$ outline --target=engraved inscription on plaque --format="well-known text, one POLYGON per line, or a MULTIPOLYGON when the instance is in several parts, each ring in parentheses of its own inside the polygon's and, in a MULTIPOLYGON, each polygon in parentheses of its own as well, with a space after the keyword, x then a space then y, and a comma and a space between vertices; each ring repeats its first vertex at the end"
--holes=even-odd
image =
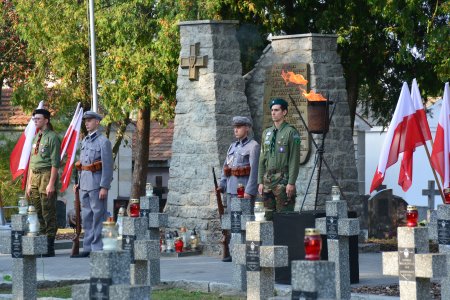
POLYGON ((327 239, 338 239, 338 217, 334 216, 327 216, 326 219, 326 227, 327 239))
POLYGON ((294 291, 293 289, 291 299, 294 300, 316 300, 317 298, 317 292, 295 290, 294 291))
POLYGON ((450 220, 443 220, 439 219, 437 220, 438 240, 438 244, 443 245, 450 245, 450 220))
POLYGON ((111 278, 91 278, 90 281, 90 299, 101 300, 105 300, 109 299, 109 285, 110 287, 112 281, 111 278))
POLYGON ((24 235, 24 231, 13 231, 15 230, 11 231, 11 254, 13 258, 21 258, 23 257, 22 246, 22 236, 24 235))
POLYGON ((398 250, 399 275, 399 279, 405 281, 415 281, 415 249, 413 248, 403 248, 399 247, 398 250))
POLYGON ((310 150, 310 142, 308 134, 296 110, 292 105, 289 95, 293 98, 307 125, 308 125, 307 114, 307 100, 303 97, 299 87, 303 88, 307 91, 309 91, 309 65, 305 63, 289 63, 285 64, 274 64, 266 73, 263 107, 263 127, 264 129, 273 125, 270 109, 268 106, 271 98, 284 98, 289 104, 288 114, 285 120, 292 125, 299 131, 301 139, 300 160, 300 165, 307 161, 310 150), (281 75, 282 71, 286 72, 290 71, 303 76, 308 82, 307 86, 297 85, 291 83, 287 85, 281 75))
POLYGON ((241 218, 242 212, 240 211, 231 211, 231 233, 241 233, 241 218))
POLYGON ((260 263, 260 248, 261 242, 255 241, 247 241, 246 244, 246 270, 249 271, 259 271, 261 270, 260 263))
POLYGON ((148 217, 148 216, 150 212, 150 210, 148 209, 140 209, 140 217, 148 217))
POLYGON ((133 235, 123 235, 122 238, 122 249, 125 250, 130 251, 131 263, 134 263, 134 240, 137 238, 133 235))

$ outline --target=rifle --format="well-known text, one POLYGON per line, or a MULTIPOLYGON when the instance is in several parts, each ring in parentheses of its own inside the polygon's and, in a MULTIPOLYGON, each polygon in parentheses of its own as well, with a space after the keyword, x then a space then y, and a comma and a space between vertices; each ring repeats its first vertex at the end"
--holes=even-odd
POLYGON ((79 242, 81 231, 81 205, 80 201, 79 188, 78 171, 76 171, 75 174, 75 181, 78 185, 74 192, 75 194, 74 208, 75 210, 75 219, 76 223, 75 232, 75 236, 72 240, 73 243, 72 248, 71 256, 79 255, 80 241, 79 242))
MULTIPOLYGON (((216 197, 219 216, 220 219, 224 214, 224 207, 222 202, 221 195, 220 191, 218 191, 218 185, 214 167, 212 167, 212 171, 213 175, 215 190, 216 197)), ((230 236, 227 230, 222 229, 222 237, 220 241, 222 245, 222 258, 225 258, 230 256, 229 248, 229 244, 230 236)))

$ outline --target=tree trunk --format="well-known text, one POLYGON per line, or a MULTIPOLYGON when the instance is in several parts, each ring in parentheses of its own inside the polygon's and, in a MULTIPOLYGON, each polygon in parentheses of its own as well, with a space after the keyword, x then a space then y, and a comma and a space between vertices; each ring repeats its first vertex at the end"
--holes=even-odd
POLYGON ((346 77, 347 87, 347 96, 350 114, 351 122, 350 127, 351 125, 352 131, 354 127, 354 125, 356 112, 358 96, 359 92, 359 83, 358 76, 357 72, 353 69, 348 72, 346 77))
POLYGON ((132 184, 131 194, 131 198, 139 199, 139 197, 145 194, 145 187, 147 179, 147 170, 149 155, 149 146, 150 124, 150 106, 145 106, 144 108, 139 110, 136 128, 135 159, 134 166, 132 184))

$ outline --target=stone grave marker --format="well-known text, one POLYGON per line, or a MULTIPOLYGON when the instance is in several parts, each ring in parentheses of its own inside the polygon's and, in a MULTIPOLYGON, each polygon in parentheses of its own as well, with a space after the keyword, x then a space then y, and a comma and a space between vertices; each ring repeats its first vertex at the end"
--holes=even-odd
POLYGON ((424 189, 422 190, 422 194, 423 196, 427 196, 428 200, 428 209, 433 210, 435 209, 435 198, 436 196, 440 196, 440 190, 436 189, 435 188, 435 181, 433 180, 429 180, 428 183, 428 189, 424 189))
POLYGON ((447 276, 447 263, 445 254, 429 254, 428 228, 424 227, 398 227, 398 252, 382 252, 383 275, 399 276, 400 300, 425 300, 430 299, 431 279, 439 279, 447 276))
POLYGON ((72 300, 99 299, 107 299, 116 300, 129 299, 131 300, 150 299, 151 286, 147 285, 130 285, 130 251, 120 250, 122 251, 105 251, 91 252, 90 257, 90 282, 85 284, 79 284, 72 287, 72 300))
MULTIPOLYGON (((254 221, 254 214, 252 201, 248 199, 241 199, 236 197, 232 197, 231 200, 230 214, 224 214, 221 221, 223 230, 230 230, 231 234, 231 238, 229 248, 230 248, 231 256, 234 257, 234 245, 245 243, 246 237, 246 225, 247 221, 254 221)), ((241 264, 237 264, 234 261, 233 266, 233 275, 232 282, 233 286, 238 288, 241 291, 246 291, 246 285, 247 281, 246 276, 246 266, 241 264)))
POLYGON ((274 268, 288 265, 288 246, 274 246, 273 226, 273 222, 266 221, 262 222, 251 221, 246 223, 246 244, 234 244, 233 259, 236 264, 246 265, 247 277, 247 300, 266 299, 273 296, 274 290, 274 283, 275 275, 274 268))
POLYGON ((326 233, 327 237, 328 253, 328 260, 336 263, 335 270, 336 294, 338 299, 350 299, 351 295, 350 280, 349 238, 349 236, 359 235, 359 220, 352 218, 353 219, 348 218, 347 203, 345 200, 331 200, 326 202, 326 217, 316 219, 316 227, 322 234, 326 233))
POLYGON ((12 216, 12 229, 8 235, 4 235, 5 232, 8 233, 8 231, 4 231, 0 237, 0 253, 7 254, 11 254, 13 259, 12 282, 12 289, 13 299, 37 299, 36 255, 37 256, 47 253, 47 240, 46 236, 26 236, 27 226, 26 222, 27 218, 27 215, 21 215, 17 214, 12 216))
POLYGON ((450 237, 450 205, 442 204, 438 205, 437 214, 437 238, 439 246, 439 252, 443 254, 447 255, 447 276, 441 280, 441 299, 450 299, 450 237))
POLYGON ((291 280, 292 290, 291 299, 295 300, 300 299, 314 300, 327 299, 327 300, 336 299, 335 265, 335 263, 331 261, 319 261, 300 260, 296 261, 292 261, 292 282, 291 280))

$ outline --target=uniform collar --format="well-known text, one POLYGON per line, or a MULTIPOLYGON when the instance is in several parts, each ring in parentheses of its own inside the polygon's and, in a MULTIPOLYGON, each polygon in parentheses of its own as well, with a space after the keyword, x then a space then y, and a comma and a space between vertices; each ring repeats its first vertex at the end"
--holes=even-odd
POLYGON ((250 141, 251 140, 247 137, 244 138, 244 139, 236 141, 235 146, 238 146, 239 144, 244 145, 250 141))
POLYGON ((97 134, 98 130, 95 131, 95 132, 88 134, 88 137, 87 135, 86 139, 90 139, 92 140, 96 138, 97 136, 97 134))

